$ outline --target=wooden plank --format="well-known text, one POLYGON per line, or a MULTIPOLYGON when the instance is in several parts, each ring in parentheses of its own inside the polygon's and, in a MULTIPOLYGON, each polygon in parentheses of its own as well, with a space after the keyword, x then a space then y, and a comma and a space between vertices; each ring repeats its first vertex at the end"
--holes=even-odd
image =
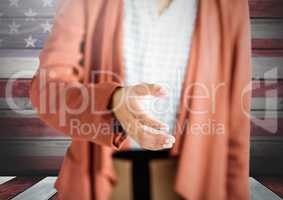
POLYGON ((28 18, 28 16, 34 15, 34 17, 47 17, 54 16, 56 10, 59 4, 59 0, 29 0, 21 1, 17 0, 11 1, 12 0, 8 1, 1 1, 0 4, 1 12, 1 16, 2 18, 13 17, 13 18, 18 17, 27 17, 29 20, 31 17, 28 18))
POLYGON ((26 98, 0 98, 0 109, 7 109, 18 110, 29 109, 33 109, 32 105, 31 104, 30 100, 27 96, 26 98))
MULTIPOLYGON (((0 137, 1 140, 6 139, 6 140, 11 139, 39 139, 37 138, 46 139, 70 139, 70 137, 62 133, 57 131, 46 125, 38 119, 14 119, 8 118, 6 119, 0 120, 0 127, 1 125, 0 132, 1 132, 0 137)), ((253 136, 267 136, 278 137, 283 136, 283 118, 264 118, 262 119, 258 118, 256 119, 252 119, 251 134, 253 136)))
POLYGON ((63 161, 64 156, 56 157, 48 156, 34 157, 36 156, 30 157, 24 156, 16 157, 18 156, 15 156, 11 157, 0 157, 0 159, 4 159, 6 162, 0 165, 0 173, 3 175, 7 175, 11 174, 19 176, 47 176, 45 175, 51 176, 58 175, 58 173, 63 161))
MULTIPOLYGON (((21 157, 11 153, 5 156, 1 156, 0 159, 7 161, 0 164, 0 173, 4 175, 6 174, 21 175, 39 175, 41 174, 56 175, 62 163, 64 154, 63 152, 60 152, 61 147, 57 146, 52 146, 54 152, 58 149, 58 156, 48 156, 48 152, 51 149, 47 147, 41 150, 45 156, 41 155, 37 153, 38 156, 28 156, 21 152, 21 157)), ((259 174, 263 175, 274 174, 283 175, 283 161, 282 157, 283 151, 283 137, 277 138, 268 136, 264 137, 251 137, 251 171, 254 176, 259 174), (276 165, 273 163, 276 162, 276 165)), ((24 146, 24 142, 18 143, 14 142, 15 143, 11 143, 5 147, 6 151, 12 150, 16 147, 20 145, 24 146)), ((36 148, 32 148, 35 147, 28 142, 26 143, 25 148, 33 149, 34 152, 39 150, 36 148)), ((67 149, 67 144, 65 144, 65 145, 67 149)))
POLYGON ((283 39, 252 39, 252 48, 255 49, 282 49, 283 47, 283 39))
POLYGON ((283 20, 281 19, 253 19, 251 20, 252 30, 252 38, 255 39, 283 39, 283 20))
POLYGON ((15 79, 17 80, 11 79, 3 79, 5 80, 0 80, 0 98, 3 97, 8 97, 6 98, 13 97, 19 98, 23 97, 27 97, 29 96, 29 92, 31 80, 29 78, 28 80, 22 79, 15 79))
MULTIPOLYGON (((10 99, 16 102, 14 103, 22 108, 30 109, 31 107, 29 100, 29 92, 31 80, 29 79, 22 79, 12 80, 3 79, 1 80, 0 81, 0 108, 5 109, 3 108, 8 108, 8 107, 4 105, 8 105, 8 103, 4 101, 10 100, 9 98, 13 98, 14 99, 10 99), (26 107, 21 107, 22 104, 23 105, 28 106, 26 107)), ((276 90, 278 98, 283 96, 283 81, 281 80, 259 80, 255 79, 252 86, 253 88, 253 97, 276 97, 272 94, 276 94, 274 93, 276 90)), ((283 70, 283 65, 282 68, 283 70)))
MULTIPOLYGON (((0 110, 0 118, 1 120, 6 119, 21 120, 34 119, 38 117, 35 110, 0 110)), ((283 115, 282 111, 270 110, 252 110, 251 113, 252 116, 258 118, 272 118, 283 117, 283 115)), ((19 122, 14 122, 17 123, 19 122)))
POLYGON ((283 20, 281 19, 252 19, 251 22, 252 30, 251 28, 252 40, 252 48, 255 49, 282 49, 283 47, 283 20))
POLYGON ((5 183, 13 179, 14 178, 16 177, 14 176, 1 176, 0 179, 0 185, 5 183))
POLYGON ((264 118, 283 118, 283 112, 279 111, 260 111, 256 110, 258 111, 251 111, 251 113, 252 117, 257 118, 263 119, 264 118))
POLYGON ((27 189, 41 180, 42 180, 43 177, 17 177, 6 183, 1 185, 0 186, 0 199, 3 200, 8 200, 14 197, 27 189))
POLYGON ((277 80, 279 79, 283 79, 283 69, 282 71, 283 63, 283 57, 255 57, 254 59, 253 57, 252 64, 253 68, 252 71, 252 75, 253 79, 273 79, 277 80))
POLYGON ((282 13, 283 8, 283 4, 282 0, 249 0, 250 11, 250 15, 253 17, 283 17, 283 11, 282 13))
POLYGON ((54 184, 57 178, 58 177, 47 177, 45 178, 22 193, 13 198, 12 200, 36 200, 40 199, 43 200, 47 200, 51 197, 56 193, 56 189, 54 188, 54 184))
MULTIPOLYGON (((43 46, 51 30, 52 24, 52 19, 41 18, 37 18, 33 20, 26 21, 25 19, 19 18, 4 18, 0 24, 1 33, 0 34, 0 49, 41 49, 43 46)), ((251 31, 253 42, 252 40, 253 48, 267 49, 269 48, 278 49, 283 48, 283 19, 251 19, 251 31)))
POLYGON ((251 200, 282 200, 281 198, 270 190, 254 179, 252 178, 250 178, 250 182, 251 196, 251 200))
POLYGON ((262 176, 260 177, 256 177, 257 180, 266 187, 268 188, 282 198, 283 198, 283 177, 281 176, 282 177, 274 176, 262 176))
POLYGON ((13 58, 17 57, 30 58, 28 57, 34 58, 38 57, 40 54, 41 50, 35 49, 23 49, 25 50, 19 49, 0 49, 0 58, 10 57, 13 58))
MULTIPOLYGON (((265 96, 261 96, 259 97, 257 96, 252 98, 252 105, 251 109, 254 110, 283 110, 283 97, 278 95, 280 91, 277 91, 277 89, 269 89, 271 90, 261 91, 256 93, 261 93, 265 96)), ((28 97, 26 98, 0 98, 0 110, 12 110, 17 111, 28 110, 32 110, 33 108, 31 103, 28 97)))
POLYGON ((2 70, 1 68, 0 78, 14 78, 12 79, 21 78, 32 78, 32 77, 34 74, 39 65, 39 61, 38 58, 30 57, 1 57, 0 60, 0 66, 3 66, 2 70))
MULTIPOLYGON (((53 158, 64 156, 67 149, 71 142, 71 140, 65 139, 47 139, 33 138, 35 139, 29 138, 31 139, 17 139, 5 140, 1 139, 0 142, 1 146, 0 147, 1 150, 0 155, 1 158, 11 158, 19 157, 42 158, 55 157, 53 158)), ((280 146, 283 141, 282 132, 281 136, 277 137, 269 136, 256 136, 252 138, 252 142, 254 140, 256 141, 262 138, 268 141, 271 140, 274 146, 279 148, 282 153, 283 149, 283 146, 280 146)), ((264 143, 263 146, 254 147, 259 149, 258 153, 254 155, 258 155, 262 152, 260 148, 264 148, 264 143)), ((276 153, 270 149, 268 154, 276 153)), ((5 163, 1 163, 1 165, 5 165, 5 163)))
MULTIPOLYGON (((270 110, 283 110, 282 103, 282 99, 277 97, 283 97, 283 81, 259 81, 255 80, 253 83, 253 97, 252 110, 264 110, 262 109, 270 110), (274 98, 268 98, 272 96, 274 98)), ((7 80, 0 80, 0 109, 5 109, 28 110, 33 108, 29 99, 29 88, 30 80, 25 80, 19 79, 21 80, 10 80, 9 83, 13 89, 8 96, 12 96, 16 98, 2 98, 6 96, 7 80)))
MULTIPOLYGON (((283 109, 282 105, 282 101, 281 97, 283 97, 283 81, 271 80, 262 81, 254 80, 253 83, 253 89, 252 93, 253 97, 252 109, 255 110, 265 109, 268 110, 281 110, 283 109)), ((29 90, 30 80, 21 80, 23 79, 15 80, 9 80, 9 84, 11 84, 11 88, 14 88, 10 92, 6 93, 7 85, 7 80, 0 80, 0 109, 29 110, 33 109, 29 97, 29 90), (5 97, 7 96, 13 96, 11 97, 5 97)))
MULTIPOLYGON (((0 16, 5 17, 26 17, 30 12, 35 13, 36 17, 53 17, 57 8, 58 8, 60 4, 60 0, 47 0, 43 1, 33 0, 27 0, 23 1, 0 1, 1 14, 0 16)), ((283 17, 282 11, 283 9, 283 4, 281 0, 249 0, 250 11, 251 17, 283 17)))
MULTIPOLYGON (((25 37, 31 35, 40 40, 44 41, 52 29, 53 23, 53 18, 36 18, 33 20, 27 20, 24 18, 2 18, 1 20, 0 27, 1 31, 0 36, 3 39, 2 44, 2 48, 7 48, 12 49, 13 43, 18 44, 14 47, 20 47, 25 48, 25 45, 18 45, 23 43, 25 37), (8 40, 5 42, 6 38, 8 40)), ((251 19, 252 31, 252 39, 283 39, 283 19, 251 19)), ((43 47, 38 44, 37 48, 43 47)))
POLYGON ((283 110, 283 98, 278 98, 268 97, 264 98, 260 97, 253 97, 252 100, 251 105, 251 109, 254 110, 283 110))
MULTIPOLYGON (((63 138, 61 139, 69 138, 69 136, 55 130, 47 125, 39 119, 35 115, 27 117, 20 116, 14 115, 14 111, 10 111, 10 115, 6 113, 9 111, 5 111, 6 116, 0 115, 0 139, 19 138, 17 139, 23 138, 21 139, 30 138, 44 138, 48 139, 51 138, 58 139, 63 138)), ((283 111, 276 111, 268 110, 270 111, 261 110, 251 111, 252 129, 252 135, 257 136, 283 136, 283 111)))
POLYGON ((270 82, 269 80, 263 81, 254 80, 253 83, 252 88, 253 88, 252 92, 252 96, 255 97, 282 97, 283 95, 283 81, 271 80, 270 82))
POLYGON ((34 110, 0 110, 0 118, 10 118, 8 117, 17 118, 33 118, 37 116, 36 111, 34 110))
POLYGON ((57 192, 56 194, 52 196, 49 200, 59 200, 59 197, 57 192))
POLYGON ((59 139, 53 138, 55 139, 23 139, 5 140, 1 139, 0 142, 1 146, 0 147, 1 151, 0 153, 0 157, 12 157, 16 156, 18 157, 22 156, 29 157, 44 157, 51 156, 55 157, 62 156, 64 155, 71 141, 70 139, 59 139), (13 145, 13 149, 9 148, 13 145))
POLYGON ((38 118, 28 118, 30 119, 22 118, 0 118, 0 139, 19 138, 23 139, 28 138, 33 138, 58 139, 69 139, 69 137, 62 133, 50 127, 38 118))
MULTIPOLYGON (((0 66, 5 66, 0 71, 0 79, 17 79, 15 78, 21 79, 25 78, 26 79, 31 79, 39 65, 39 60, 35 57, 0 57, 0 66)), ((253 58, 252 62, 253 66, 253 74, 252 74, 254 79, 283 79, 283 57, 276 56, 272 57, 259 57, 257 56, 253 58)))
MULTIPOLYGON (((53 139, 70 139, 69 136, 57 131, 45 124, 38 118, 29 118, 31 119, 19 118, 15 119, 11 118, 0 119, 0 139, 28 139, 32 138, 53 139)), ((283 136, 283 122, 282 118, 270 118, 261 118, 253 119, 251 134, 254 136, 283 136)))
POLYGON ((283 57, 283 49, 275 49, 277 50, 271 49, 252 49, 252 54, 253 58, 258 57, 283 57))

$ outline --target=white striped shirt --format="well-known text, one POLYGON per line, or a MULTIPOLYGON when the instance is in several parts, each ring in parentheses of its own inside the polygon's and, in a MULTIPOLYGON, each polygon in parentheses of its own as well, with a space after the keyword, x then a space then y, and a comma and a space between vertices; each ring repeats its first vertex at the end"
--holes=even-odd
POLYGON ((173 0, 167 9, 159 16, 157 9, 157 0, 125 0, 124 37, 124 56, 126 83, 128 85, 138 84, 142 82, 159 84, 165 88, 168 92, 168 98, 146 97, 140 102, 145 111, 152 116, 162 121, 168 125, 171 135, 175 124, 176 114, 178 109, 182 84, 186 68, 188 62, 192 36, 194 29, 197 7, 197 0, 173 0))

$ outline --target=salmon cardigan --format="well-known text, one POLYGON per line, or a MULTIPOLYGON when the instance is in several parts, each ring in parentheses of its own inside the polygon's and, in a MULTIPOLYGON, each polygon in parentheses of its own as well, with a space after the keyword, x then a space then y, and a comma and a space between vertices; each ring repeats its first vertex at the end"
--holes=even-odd
MULTIPOLYGON (((115 118, 109 106, 114 90, 124 84, 124 68, 122 47, 123 31, 122 33, 123 5, 123 0, 64 0, 56 14, 53 28, 40 54, 40 65, 32 80, 30 92, 31 101, 41 119, 52 127, 72 137, 72 141, 67 151, 55 186, 61 199, 72 200, 82 199, 87 200, 104 200, 109 199, 113 185, 117 180, 112 164, 112 152, 127 146, 127 138, 122 131, 109 130, 103 133, 96 130, 82 132, 71 130, 71 120, 76 119, 83 123, 91 123, 98 127, 100 124, 115 125, 115 118), (66 106, 76 110, 83 102, 89 101, 95 105, 96 111, 103 111, 93 113, 89 103, 81 113, 66 112, 66 106), (82 88, 94 95, 87 98, 83 95, 82 88)), ((251 52, 248 1, 244 0, 229 1, 225 0, 199 0, 195 29, 193 35, 190 56, 183 84, 181 100, 177 117, 175 132, 177 140, 171 152, 171 156, 177 156, 178 160, 175 189, 184 199, 197 200, 249 200, 249 150, 250 122, 249 117, 251 97, 251 52)))

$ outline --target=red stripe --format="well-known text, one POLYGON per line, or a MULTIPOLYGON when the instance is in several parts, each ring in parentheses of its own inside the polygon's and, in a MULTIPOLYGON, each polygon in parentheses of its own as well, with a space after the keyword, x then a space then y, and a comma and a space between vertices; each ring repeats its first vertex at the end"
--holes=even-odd
POLYGON ((283 51, 282 49, 276 50, 267 50, 269 49, 265 50, 253 49, 252 51, 253 57, 283 57, 283 51))
POLYGON ((5 159, 5 162, 1 163, 0 168, 0 173, 3 174, 17 174, 30 175, 32 176, 45 174, 48 175, 58 175, 58 171, 60 168, 62 164, 64 156, 11 156, 8 158, 3 158, 3 157, 0 159, 5 159))
POLYGON ((17 177, 1 185, 0 186, 0 199, 3 200, 7 200, 12 198, 16 196, 38 182, 44 178, 42 177, 17 177))
POLYGON ((13 81, 5 80, 0 80, 0 97, 6 97, 6 91, 7 87, 11 85, 12 90, 11 92, 11 96, 16 97, 28 97, 29 95, 29 89, 31 80, 27 80, 19 79, 17 80, 11 80, 13 81))
POLYGON ((66 136, 64 134, 59 132, 45 124, 45 123, 38 118, 0 118, 0 129, 1 135, 0 133, 0 138, 6 138, 27 137, 62 137, 66 136))
POLYGON ((283 39, 253 39, 252 42, 252 48, 255 49, 283 49, 283 39))
POLYGON ((283 7, 283 1, 281 0, 249 0, 250 10, 252 18, 253 17, 282 17, 283 15, 283 11, 282 13, 283 7))
POLYGON ((275 90, 277 94, 276 95, 278 96, 273 96, 273 97, 283 97, 283 81, 253 81, 253 83, 252 88, 253 86, 252 95, 254 97, 272 97, 272 96, 273 93, 270 92, 275 92, 275 90))
MULTIPOLYGON (((282 85, 282 81, 279 81, 277 86, 277 83, 270 85, 267 80, 266 82, 262 81, 261 82, 257 80, 253 82, 253 88, 257 88, 254 92, 253 90, 253 94, 255 97, 264 96, 262 97, 266 96, 264 94, 267 89, 274 89, 278 88, 279 90, 280 95, 283 96, 282 85)), ((13 89, 12 96, 15 97, 29 97, 29 88, 30 80, 17 80, 13 81, 13 89)), ((0 98, 6 97, 5 92, 5 88, 7 84, 7 80, 0 80, 0 98)))

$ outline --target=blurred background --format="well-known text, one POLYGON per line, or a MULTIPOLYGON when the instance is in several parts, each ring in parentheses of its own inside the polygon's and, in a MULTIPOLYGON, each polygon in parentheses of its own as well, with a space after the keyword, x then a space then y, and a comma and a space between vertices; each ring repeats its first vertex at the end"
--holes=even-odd
MULTIPOLYGON (((50 128, 37 118, 28 98, 30 81, 38 65, 38 55, 48 35, 52 29, 53 17, 60 0, 0 0, 0 7, 0 176, 6 177, 5 182, 13 179, 20 187, 22 191, 47 176, 56 176, 60 167, 66 149, 71 139, 50 128)), ((253 87, 251 145, 251 175, 280 195, 283 195, 283 101, 283 0, 249 0, 252 32, 253 76, 253 87)), ((0 199, 8 199, 6 194, 1 196, 1 178, 0 180, 0 199)))

